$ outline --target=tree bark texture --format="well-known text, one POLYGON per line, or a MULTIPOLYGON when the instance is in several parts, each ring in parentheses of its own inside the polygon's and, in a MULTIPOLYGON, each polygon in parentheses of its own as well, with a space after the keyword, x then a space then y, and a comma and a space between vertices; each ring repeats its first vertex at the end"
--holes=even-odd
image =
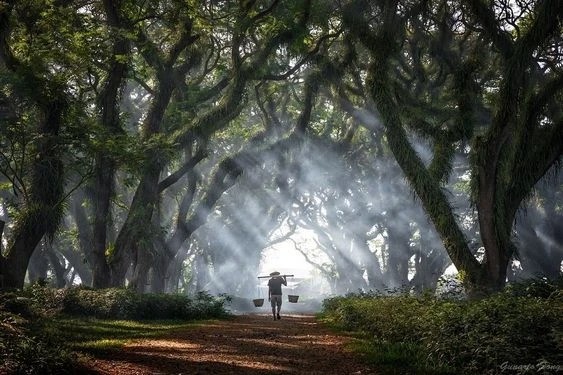
MULTIPOLYGON (((127 74, 129 62, 123 59, 130 54, 130 43, 124 34, 126 29, 123 25, 125 21, 121 15, 121 1, 104 0, 103 3, 108 27, 113 39, 112 54, 112 59, 108 75, 98 99, 101 112, 101 123, 109 138, 123 132, 120 122, 120 101, 127 74)), ((93 288, 103 288, 111 286, 111 275, 106 256, 108 223, 110 218, 111 201, 114 191, 116 163, 113 157, 105 152, 100 152, 95 159, 92 201, 93 205, 92 284, 93 288)))

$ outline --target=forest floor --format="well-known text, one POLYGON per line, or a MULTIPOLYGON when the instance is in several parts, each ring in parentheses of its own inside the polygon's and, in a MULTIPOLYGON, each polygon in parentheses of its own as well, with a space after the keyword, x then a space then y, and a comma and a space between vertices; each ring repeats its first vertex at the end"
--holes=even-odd
POLYGON ((179 330, 158 338, 134 340, 119 350, 108 352, 102 356, 88 357, 83 363, 85 372, 96 374, 229 374, 374 374, 379 373, 371 368, 348 349, 347 345, 352 338, 335 332, 316 320, 313 315, 282 315, 282 320, 275 320, 269 315, 252 314, 235 316, 231 319, 211 322, 207 324, 179 330))

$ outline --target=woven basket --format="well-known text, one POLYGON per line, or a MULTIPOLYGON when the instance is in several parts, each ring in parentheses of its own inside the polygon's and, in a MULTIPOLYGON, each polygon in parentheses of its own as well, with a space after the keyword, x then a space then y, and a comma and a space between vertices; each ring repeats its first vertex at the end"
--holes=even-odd
POLYGON ((299 296, 297 295, 288 295, 288 299, 290 303, 297 303, 298 301, 299 296))
POLYGON ((253 302, 255 307, 259 307, 263 306, 264 301, 263 297, 262 299, 253 299, 253 302))

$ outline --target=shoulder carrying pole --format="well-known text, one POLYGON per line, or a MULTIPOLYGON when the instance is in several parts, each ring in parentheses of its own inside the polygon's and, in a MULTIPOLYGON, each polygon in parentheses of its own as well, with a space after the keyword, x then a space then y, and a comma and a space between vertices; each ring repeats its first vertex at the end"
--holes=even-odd
MULTIPOLYGON (((283 275, 277 275, 275 276, 288 277, 294 277, 294 275, 292 274, 285 274, 283 275)), ((265 278, 270 278, 274 276, 258 276, 258 279, 265 278)))

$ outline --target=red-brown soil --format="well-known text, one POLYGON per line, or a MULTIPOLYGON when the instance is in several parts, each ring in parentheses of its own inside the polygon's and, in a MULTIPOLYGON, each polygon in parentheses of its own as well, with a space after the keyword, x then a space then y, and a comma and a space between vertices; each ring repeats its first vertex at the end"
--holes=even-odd
POLYGON ((102 358, 91 358, 85 365, 90 372, 98 374, 249 374, 376 374, 377 372, 361 362, 357 357, 346 348, 346 343, 351 339, 335 333, 316 321, 314 317, 309 315, 287 315, 276 321, 269 315, 241 315, 228 320, 215 322, 179 331, 158 339, 145 339, 132 342, 119 351, 108 354, 102 358))

